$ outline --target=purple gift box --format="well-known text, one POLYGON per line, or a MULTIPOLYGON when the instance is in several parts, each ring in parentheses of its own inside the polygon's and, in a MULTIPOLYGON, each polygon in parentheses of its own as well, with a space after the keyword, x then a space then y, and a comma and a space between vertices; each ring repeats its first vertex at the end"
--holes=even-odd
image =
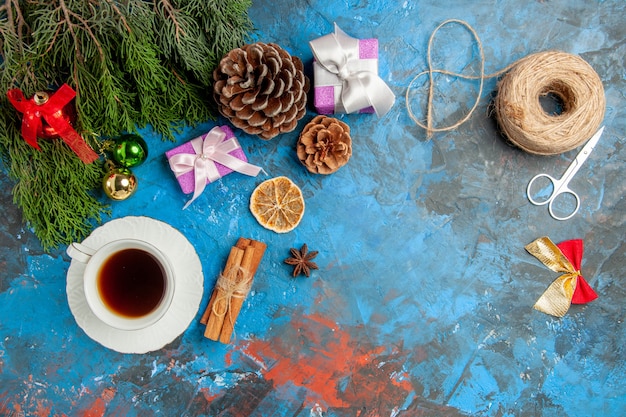
POLYGON ((378 40, 373 38, 369 39, 357 39, 348 35, 336 25, 334 32, 313 40, 309 42, 314 58, 313 64, 314 86, 314 105, 319 114, 346 113, 374 113, 381 116, 387 113, 392 107, 395 101, 395 94, 378 74, 378 40))
MULTIPOLYGON (((195 179, 194 171, 192 170, 181 175, 177 176, 177 180, 184 194, 194 193, 195 179)), ((224 132, 225 136, 222 142, 232 138, 237 144, 239 146, 228 154, 244 162, 248 161, 246 156, 243 150, 240 146, 231 129, 227 126, 220 126, 219 128, 224 132)), ((185 143, 166 152, 165 154, 168 160, 174 155, 183 154, 188 154, 195 155, 196 153, 190 140, 185 143)), ((213 162, 221 178, 222 177, 232 172, 233 170, 217 162, 213 162)), ((208 178, 207 183, 211 182, 208 178)), ((203 138, 205 135, 201 135, 203 138)))
MULTIPOLYGON (((337 74, 333 74, 326 69, 316 60, 313 63, 314 85, 314 106, 319 114, 347 113, 342 104, 340 98, 342 90, 342 81, 337 74)), ((358 39, 358 59, 360 62, 354 64, 363 69, 378 75, 378 40, 373 38, 371 39, 358 39)), ((358 110, 358 113, 375 113, 373 106, 369 106, 358 110)))

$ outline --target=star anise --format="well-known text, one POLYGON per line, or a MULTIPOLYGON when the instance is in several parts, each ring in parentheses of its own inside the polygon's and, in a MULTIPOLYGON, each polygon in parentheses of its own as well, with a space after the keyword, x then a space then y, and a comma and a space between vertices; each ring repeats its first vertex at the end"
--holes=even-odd
POLYGON ((313 251, 309 252, 306 244, 303 244, 300 250, 293 248, 290 249, 292 256, 284 260, 285 263, 294 266, 294 268, 292 276, 295 277, 303 273, 307 277, 309 277, 312 269, 319 269, 318 265, 312 261, 317 255, 319 251, 313 251))

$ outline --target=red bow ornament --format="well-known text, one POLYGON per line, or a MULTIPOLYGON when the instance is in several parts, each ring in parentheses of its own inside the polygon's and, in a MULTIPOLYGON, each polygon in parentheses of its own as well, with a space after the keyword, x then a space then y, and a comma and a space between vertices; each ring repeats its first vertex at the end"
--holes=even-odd
POLYGON ((37 93, 32 99, 26 99, 20 89, 12 89, 7 92, 8 99, 12 104, 23 116, 21 129, 22 135, 27 143, 36 149, 40 149, 36 138, 43 136, 44 128, 44 121, 62 139, 83 162, 90 163, 98 159, 98 155, 73 128, 67 119, 64 107, 74 99, 76 95, 75 91, 67 84, 63 84, 56 92, 50 95, 46 93, 37 93))
POLYGON ((525 246, 526 250, 553 271, 565 273, 554 281, 536 302, 533 308, 548 314, 562 318, 568 310, 571 304, 585 304, 599 297, 585 280, 581 273, 581 265, 583 253, 583 241, 579 239, 565 241, 556 245, 547 237, 542 237, 525 246))

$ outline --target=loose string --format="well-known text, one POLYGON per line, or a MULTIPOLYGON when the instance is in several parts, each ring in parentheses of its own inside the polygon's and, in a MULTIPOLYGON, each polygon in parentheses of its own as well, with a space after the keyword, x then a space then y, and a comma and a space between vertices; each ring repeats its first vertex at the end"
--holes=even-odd
POLYGON ((467 22, 456 19, 450 19, 441 23, 432 33, 429 39, 427 51, 427 65, 428 69, 417 74, 411 81, 405 95, 405 101, 408 113, 411 119, 419 126, 426 129, 428 139, 436 132, 450 131, 460 126, 470 118, 477 107, 480 101, 484 86, 484 80, 498 76, 509 70, 515 64, 512 64, 501 70, 491 74, 484 74, 485 61, 484 52, 481 40, 476 31, 467 22), (442 69, 433 68, 432 59, 432 49, 435 37, 439 30, 445 26, 452 24, 458 24, 464 27, 472 36, 478 48, 480 57, 480 68, 479 75, 473 75, 458 73, 442 69), (442 127, 433 127, 433 106, 434 88, 435 84, 434 77, 435 74, 440 74, 468 80, 479 80, 479 87, 473 105, 463 118, 456 122, 448 126, 442 127), (429 79, 429 83, 427 99, 426 120, 426 124, 422 123, 415 115, 411 106, 410 95, 412 87, 416 80, 424 75, 428 75, 429 79))

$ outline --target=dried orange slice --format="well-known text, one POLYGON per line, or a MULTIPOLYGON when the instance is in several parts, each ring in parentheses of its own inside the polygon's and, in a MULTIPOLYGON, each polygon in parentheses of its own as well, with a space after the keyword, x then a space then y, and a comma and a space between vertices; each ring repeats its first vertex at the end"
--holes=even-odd
POLYGON ((284 233, 293 230, 299 223, 303 216, 305 208, 304 199, 300 188, 288 178, 284 176, 279 176, 265 181, 257 186, 253 192, 250 199, 250 210, 259 223, 264 227, 278 233, 284 233))

